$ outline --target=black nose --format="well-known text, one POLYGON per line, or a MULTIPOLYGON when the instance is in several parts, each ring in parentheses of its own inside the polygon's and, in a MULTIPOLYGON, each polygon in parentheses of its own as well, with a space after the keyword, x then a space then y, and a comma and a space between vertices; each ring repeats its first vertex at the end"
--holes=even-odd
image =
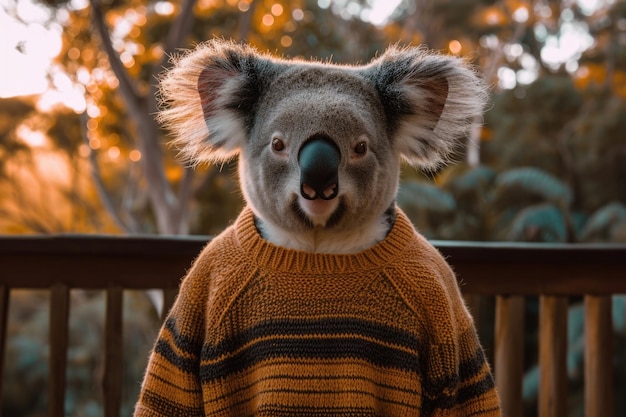
POLYGON ((336 197, 338 193, 338 170, 341 157, 339 149, 331 139, 324 135, 314 135, 306 141, 299 151, 298 160, 300 168, 300 192, 302 197, 306 199, 313 200, 320 198, 326 200, 330 200, 336 197))

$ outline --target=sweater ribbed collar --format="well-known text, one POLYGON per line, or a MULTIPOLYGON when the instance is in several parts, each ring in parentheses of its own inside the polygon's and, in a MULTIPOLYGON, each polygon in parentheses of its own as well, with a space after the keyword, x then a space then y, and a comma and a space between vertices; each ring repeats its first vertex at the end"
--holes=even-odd
POLYGON ((376 245, 361 252, 353 254, 330 254, 312 253, 279 247, 263 239, 257 231, 254 220, 254 216, 250 208, 246 207, 239 216, 235 224, 235 232, 236 240, 242 251, 248 255, 253 262, 262 267, 288 272, 297 272, 316 274, 328 274, 347 273, 380 268, 392 263, 396 257, 400 256, 407 246, 415 237, 416 233, 410 221, 402 211, 398 209, 395 223, 387 237, 376 245))

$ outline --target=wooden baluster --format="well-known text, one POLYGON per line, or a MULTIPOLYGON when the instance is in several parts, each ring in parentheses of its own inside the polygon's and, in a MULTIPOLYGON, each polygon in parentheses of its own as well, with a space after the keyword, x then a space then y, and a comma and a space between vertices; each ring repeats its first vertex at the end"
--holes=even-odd
POLYGON ((116 286, 112 286, 107 289, 105 327, 105 369, 103 379, 104 413, 104 417, 119 417, 120 413, 121 399, 123 379, 123 291, 122 287, 116 286))
POLYGON ((64 408, 66 381, 66 374, 68 342, 70 292, 67 285, 61 283, 52 285, 50 293, 50 316, 49 339, 50 348, 49 369, 49 402, 48 415, 51 417, 65 417, 64 408))
POLYGON ((8 313, 10 289, 5 285, 0 285, 0 416, 2 412, 2 385, 4 365, 4 359, 7 340, 6 336, 8 320, 8 313))
POLYGON ((586 295, 585 300, 585 417, 613 417, 614 413, 612 375, 613 340, 612 327, 611 296, 596 296, 586 295))
POLYGON ((539 417, 561 417, 567 415, 567 317, 568 301, 566 297, 546 296, 540 296, 539 334, 539 363, 540 373, 538 406, 539 410, 539 417))
POLYGON ((522 410, 523 346, 524 316, 524 298, 520 296, 497 296, 496 301, 495 344, 495 377, 502 404, 502 412, 505 417, 522 417, 522 410))

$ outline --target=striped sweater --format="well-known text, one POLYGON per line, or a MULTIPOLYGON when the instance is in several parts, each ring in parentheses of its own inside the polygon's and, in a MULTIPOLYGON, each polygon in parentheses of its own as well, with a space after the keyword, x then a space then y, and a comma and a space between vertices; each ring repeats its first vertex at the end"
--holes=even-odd
POLYGON ((134 417, 163 416, 277 416, 500 416, 499 402, 491 373, 476 335, 472 320, 461 298, 454 275, 437 250, 415 231, 406 216, 399 210, 396 222, 386 239, 370 249, 351 255, 312 254, 278 247, 262 239, 255 228, 252 211, 245 209, 234 224, 206 246, 181 284, 179 295, 161 330, 150 358, 134 417))

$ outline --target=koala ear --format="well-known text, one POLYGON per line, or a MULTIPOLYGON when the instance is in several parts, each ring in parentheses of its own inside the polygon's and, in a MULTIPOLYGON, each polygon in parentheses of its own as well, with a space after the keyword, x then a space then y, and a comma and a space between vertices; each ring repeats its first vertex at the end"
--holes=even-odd
POLYGON ((271 61, 262 57, 253 48, 221 40, 212 40, 200 45, 193 50, 172 58, 173 67, 160 79, 160 111, 157 115, 157 120, 174 134, 172 144, 179 149, 184 158, 193 163, 205 161, 214 162, 226 161, 237 155, 246 140, 249 127, 252 122, 255 105, 262 91, 263 85, 261 74, 271 61))
POLYGON ((375 85, 380 95, 385 111, 394 146, 409 164, 427 169, 434 169, 443 164, 460 144, 460 139, 468 134, 472 127, 474 118, 481 115, 488 98, 487 89, 481 78, 461 59, 429 52, 424 48, 405 48, 391 47, 380 57, 365 67, 366 75, 375 85))

